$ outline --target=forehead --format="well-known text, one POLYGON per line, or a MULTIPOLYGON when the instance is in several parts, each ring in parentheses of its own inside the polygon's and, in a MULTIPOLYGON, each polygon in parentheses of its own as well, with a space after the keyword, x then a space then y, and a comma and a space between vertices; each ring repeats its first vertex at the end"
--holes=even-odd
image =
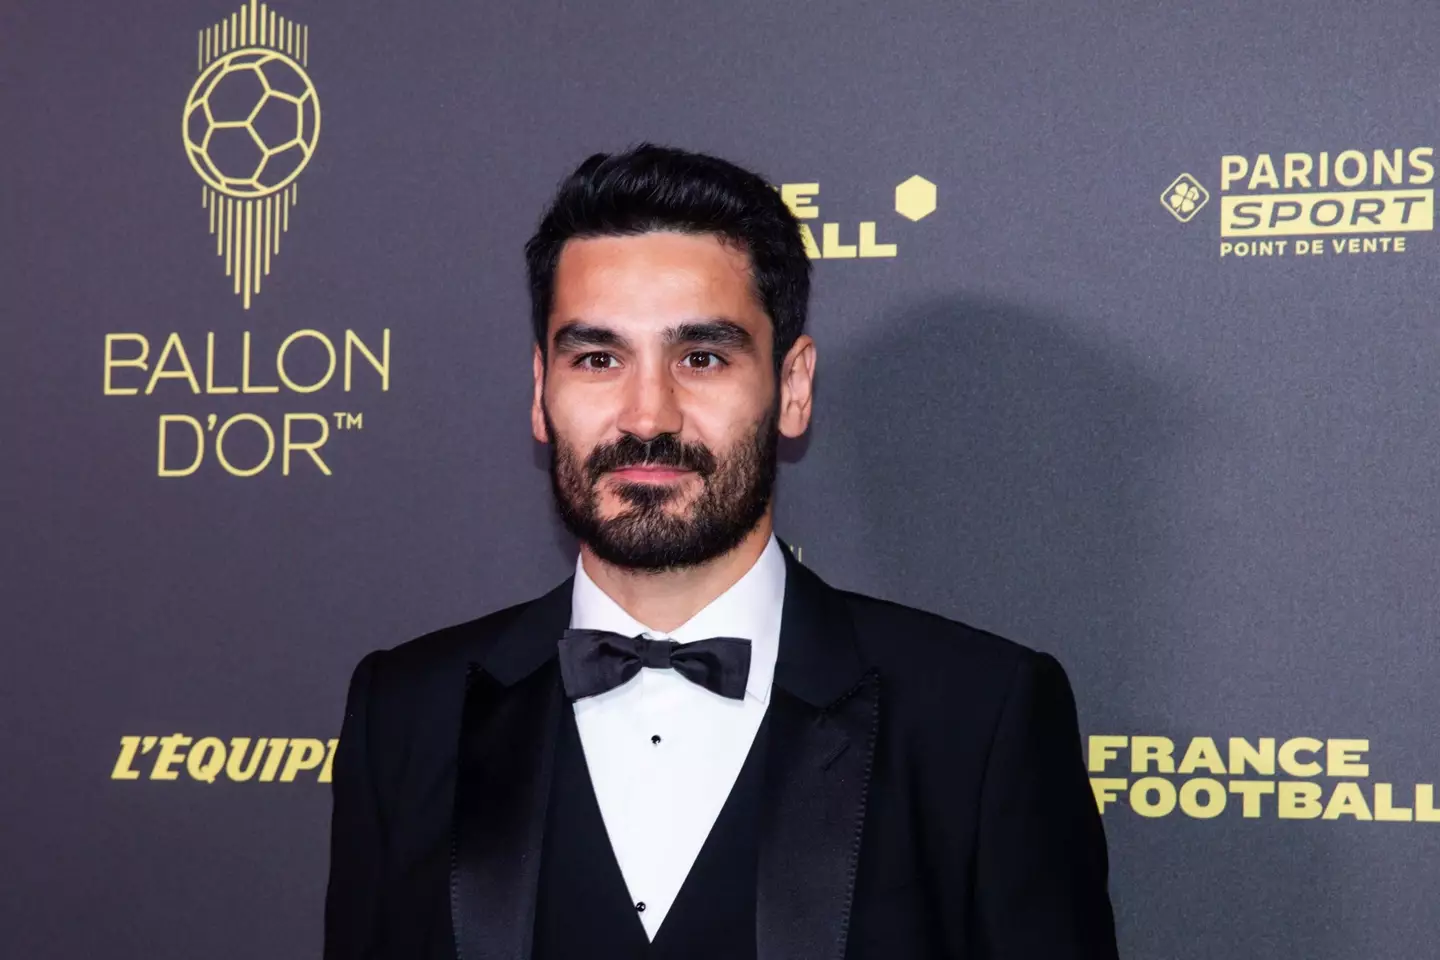
POLYGON ((654 232, 633 236, 612 236, 570 239, 562 248, 555 272, 552 320, 582 319, 591 322, 658 321, 722 316, 747 325, 768 322, 756 298, 749 256, 743 251, 713 235, 654 232))

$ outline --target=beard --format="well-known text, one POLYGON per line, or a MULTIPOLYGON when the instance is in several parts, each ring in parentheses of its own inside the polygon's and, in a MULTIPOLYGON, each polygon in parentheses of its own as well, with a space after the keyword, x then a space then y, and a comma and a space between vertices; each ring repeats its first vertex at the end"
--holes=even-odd
POLYGON ((629 434, 596 447, 582 462, 574 448, 559 435, 542 403, 542 412, 551 443, 550 479, 557 510, 567 530, 607 563, 632 570, 660 572, 701 565, 734 549, 756 527, 771 501, 777 470, 779 397, 776 402, 731 451, 719 458, 702 443, 685 443, 675 434, 663 434, 645 442, 629 434), (684 495, 685 483, 612 482, 612 491, 626 508, 610 518, 600 516, 600 483, 606 473, 639 464, 694 471, 702 487, 684 512, 671 512, 667 506, 684 495))

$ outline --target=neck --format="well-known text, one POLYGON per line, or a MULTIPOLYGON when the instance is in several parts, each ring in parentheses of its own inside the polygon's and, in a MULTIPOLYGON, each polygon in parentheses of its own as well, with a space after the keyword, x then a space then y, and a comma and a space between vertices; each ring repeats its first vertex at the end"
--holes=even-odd
POLYGON ((584 570, 600 589, 640 623, 657 630, 668 632, 680 626, 737 582, 756 562, 767 545, 773 529, 772 513, 768 509, 755 528, 732 550, 701 565, 662 572, 638 571, 609 564, 601 560, 582 542, 580 549, 584 570))

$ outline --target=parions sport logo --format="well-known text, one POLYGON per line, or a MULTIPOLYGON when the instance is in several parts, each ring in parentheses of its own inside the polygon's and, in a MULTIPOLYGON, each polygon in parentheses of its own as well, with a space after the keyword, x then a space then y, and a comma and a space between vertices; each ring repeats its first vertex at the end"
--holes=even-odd
POLYGON ((1185 172, 1173 180, 1160 195, 1161 206, 1181 224, 1217 220, 1219 256, 1225 261, 1303 256, 1322 257, 1408 253, 1415 239, 1434 230, 1434 147, 1427 146, 1268 152, 1222 155, 1215 179, 1207 186, 1204 178, 1185 172))

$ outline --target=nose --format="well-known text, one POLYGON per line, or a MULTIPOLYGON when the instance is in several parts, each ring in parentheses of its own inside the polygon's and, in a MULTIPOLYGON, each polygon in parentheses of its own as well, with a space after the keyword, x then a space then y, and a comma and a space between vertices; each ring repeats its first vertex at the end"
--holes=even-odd
POLYGON ((682 416, 676 393, 676 384, 657 363, 640 368, 634 366, 625 386, 624 403, 616 425, 622 431, 642 440, 649 440, 664 434, 678 434, 682 426, 682 416))

